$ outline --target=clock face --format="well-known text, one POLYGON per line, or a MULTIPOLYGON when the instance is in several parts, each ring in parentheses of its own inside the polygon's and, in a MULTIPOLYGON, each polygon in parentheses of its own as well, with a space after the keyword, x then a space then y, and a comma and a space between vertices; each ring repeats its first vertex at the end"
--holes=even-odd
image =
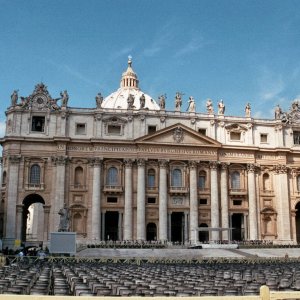
POLYGON ((34 106, 39 107, 37 108, 42 108, 42 107, 46 106, 47 101, 47 97, 46 99, 45 95, 36 95, 33 99, 34 106))

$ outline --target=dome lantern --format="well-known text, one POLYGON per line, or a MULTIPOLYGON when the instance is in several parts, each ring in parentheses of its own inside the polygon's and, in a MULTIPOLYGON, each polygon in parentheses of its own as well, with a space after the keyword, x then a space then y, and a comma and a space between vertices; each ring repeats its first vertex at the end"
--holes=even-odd
POLYGON ((139 82, 136 73, 133 71, 132 66, 132 58, 130 55, 128 58, 128 65, 127 69, 122 75, 120 87, 123 88, 131 88, 138 89, 138 84, 139 82))

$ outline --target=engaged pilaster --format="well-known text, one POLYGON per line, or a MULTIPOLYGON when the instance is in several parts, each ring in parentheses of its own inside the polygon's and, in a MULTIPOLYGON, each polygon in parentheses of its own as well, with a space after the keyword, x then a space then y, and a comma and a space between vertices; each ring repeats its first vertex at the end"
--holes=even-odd
MULTIPOLYGON (((221 188, 221 224, 222 228, 229 228, 229 223, 228 204, 228 172, 228 164, 226 163, 221 163, 221 180, 220 184, 221 188)), ((222 231, 222 240, 229 240, 228 231, 222 231)))
MULTIPOLYGON (((212 161, 208 164, 210 165, 211 177, 211 225, 214 229, 219 227, 219 208, 218 187, 218 162, 216 161, 212 161)), ((215 241, 219 240, 219 232, 217 231, 212 231, 211 234, 211 238, 214 242, 215 241)))
POLYGON ((137 160, 138 170, 138 175, 137 182, 138 180, 137 191, 137 240, 145 240, 146 238, 145 233, 146 235, 145 220, 145 159, 139 159, 137 160))
POLYGON ((100 188, 101 190, 101 185, 100 181, 101 175, 102 159, 98 158, 96 158, 92 160, 93 170, 93 182, 92 203, 92 236, 93 240, 99 241, 101 238, 101 193, 100 188))
MULTIPOLYGON (((6 227, 6 232, 5 237, 4 244, 10 248, 13 248, 14 244, 14 240, 16 239, 16 210, 18 190, 19 168, 20 163, 21 159, 21 156, 13 155, 15 156, 9 156, 8 182, 7 195, 7 204, 6 227)), ((21 226, 21 224, 18 225, 21 226)))
POLYGON ((249 211, 249 236, 250 240, 256 240, 258 239, 258 235, 257 212, 256 195, 255 178, 255 170, 256 166, 253 164, 249 164, 247 165, 248 177, 248 191, 249 211))
POLYGON ((196 243, 198 240, 198 234, 194 234, 197 229, 199 224, 198 223, 198 211, 197 190, 197 163, 196 161, 192 161, 190 162, 189 163, 190 183, 190 234, 191 242, 196 243))
POLYGON ((133 160, 131 159, 126 159, 124 160, 125 168, 125 195, 124 216, 124 240, 132 240, 132 168, 133 160))
POLYGON ((168 239, 167 238, 167 227, 168 229, 167 222, 167 166, 168 164, 166 160, 160 160, 159 163, 159 239, 163 241, 168 239))

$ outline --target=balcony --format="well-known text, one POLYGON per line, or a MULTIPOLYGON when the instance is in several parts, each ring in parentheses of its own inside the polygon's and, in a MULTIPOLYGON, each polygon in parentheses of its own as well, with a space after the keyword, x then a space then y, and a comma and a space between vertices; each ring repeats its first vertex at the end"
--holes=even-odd
POLYGON ((75 185, 70 185, 70 190, 75 191, 85 191, 86 189, 86 185, 78 184, 73 184, 75 185))
POLYGON ((25 183, 25 190, 44 190, 45 186, 44 183, 38 183, 40 184, 34 183, 36 184, 31 183, 27 183, 26 185, 25 183))
POLYGON ((230 195, 245 195, 247 194, 247 190, 245 189, 230 189, 229 192, 230 195))
POLYGON ((260 191, 261 195, 267 196, 271 196, 274 195, 274 191, 272 190, 266 190, 264 189, 260 191))
POLYGON ((169 191, 170 194, 180 195, 188 193, 189 189, 186 187, 180 187, 174 186, 170 186, 169 191))
POLYGON ((154 186, 147 186, 146 189, 147 189, 147 193, 151 193, 149 194, 154 193, 158 193, 158 187, 154 186))
POLYGON ((104 193, 113 194, 122 193, 123 191, 123 187, 119 185, 104 185, 103 191, 104 193))
POLYGON ((198 187, 198 193, 201 194, 210 194, 210 189, 208 188, 198 187))

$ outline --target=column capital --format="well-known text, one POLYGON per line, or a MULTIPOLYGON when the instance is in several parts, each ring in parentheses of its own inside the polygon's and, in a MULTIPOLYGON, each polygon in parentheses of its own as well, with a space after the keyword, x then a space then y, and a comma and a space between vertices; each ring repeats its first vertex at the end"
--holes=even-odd
POLYGON ((142 158, 138 158, 140 159, 137 159, 137 162, 136 160, 138 167, 144 167, 146 163, 146 159, 142 158))
POLYGON ((275 168, 275 172, 279 174, 287 174, 289 168, 285 165, 279 164, 280 165, 276 165, 275 168))
POLYGON ((97 158, 91 158, 89 161, 90 165, 95 167, 100 166, 101 166, 103 162, 103 158, 95 157, 97 158))
POLYGON ((125 167, 130 168, 131 168, 134 161, 134 159, 124 159, 124 163, 125 167))
POLYGON ((188 164, 189 164, 189 168, 192 169, 197 168, 198 164, 198 161, 192 160, 194 161, 189 161, 188 164))
POLYGON ((12 155, 10 156, 9 157, 9 162, 12 164, 18 164, 21 160, 21 155, 12 155))
POLYGON ((168 165, 168 161, 163 159, 159 160, 158 161, 160 168, 166 168, 168 165))
POLYGON ((69 161, 69 157, 65 156, 55 156, 57 157, 53 157, 51 158, 53 163, 56 165, 66 165, 69 161))
POLYGON ((253 172, 253 173, 258 169, 258 165, 256 164, 247 164, 247 169, 248 173, 253 172))
POLYGON ((210 169, 217 169, 219 164, 219 161, 210 161, 209 164, 210 169))
POLYGON ((223 170, 227 170, 230 164, 230 163, 225 162, 221 162, 220 165, 221 165, 221 169, 223 170))

